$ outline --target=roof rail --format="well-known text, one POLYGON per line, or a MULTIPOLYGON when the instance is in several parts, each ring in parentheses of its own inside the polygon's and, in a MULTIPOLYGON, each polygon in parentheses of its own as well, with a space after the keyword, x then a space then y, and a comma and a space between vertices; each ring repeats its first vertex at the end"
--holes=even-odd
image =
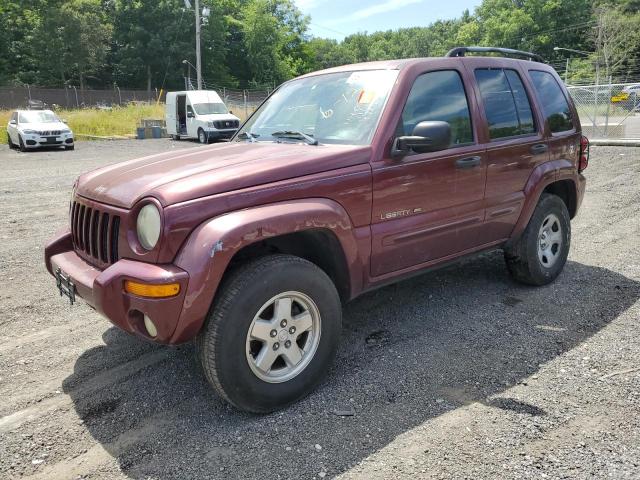
POLYGON ((538 62, 544 63, 543 58, 539 55, 529 52, 506 48, 490 47, 471 46, 467 47, 457 47, 450 50, 444 57, 464 57, 466 52, 475 53, 500 53, 504 55, 525 57, 538 62))

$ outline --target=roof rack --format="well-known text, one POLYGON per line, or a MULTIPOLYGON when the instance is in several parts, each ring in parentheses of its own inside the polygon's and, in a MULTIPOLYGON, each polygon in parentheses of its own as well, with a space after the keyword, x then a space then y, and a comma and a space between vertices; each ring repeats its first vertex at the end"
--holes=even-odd
POLYGON ((538 62, 544 63, 543 58, 539 55, 529 52, 506 48, 490 47, 468 46, 470 47, 457 47, 450 50, 444 57, 464 57, 466 52, 473 53, 500 53, 504 55, 525 57, 538 62))

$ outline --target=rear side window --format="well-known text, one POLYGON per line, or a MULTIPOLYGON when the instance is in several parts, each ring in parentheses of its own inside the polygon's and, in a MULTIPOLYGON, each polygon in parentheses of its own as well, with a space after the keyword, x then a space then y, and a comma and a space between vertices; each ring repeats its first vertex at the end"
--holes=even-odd
POLYGON ((461 78, 457 71, 450 70, 448 71, 436 71, 423 74, 417 78, 413 85, 402 114, 402 130, 404 135, 412 135, 414 127, 422 121, 447 121, 451 128, 451 139, 452 145, 468 144, 473 142, 470 114, 466 94, 461 78))
POLYGON ((540 100, 545 117, 549 124, 550 130, 554 133, 572 130, 574 126, 568 102, 555 78, 548 72, 532 70, 530 74, 534 87, 540 100))
POLYGON ((488 123, 491 140, 535 133, 535 128, 530 103, 521 80, 517 72, 513 70, 493 69, 476 69, 475 75, 481 94, 488 123))

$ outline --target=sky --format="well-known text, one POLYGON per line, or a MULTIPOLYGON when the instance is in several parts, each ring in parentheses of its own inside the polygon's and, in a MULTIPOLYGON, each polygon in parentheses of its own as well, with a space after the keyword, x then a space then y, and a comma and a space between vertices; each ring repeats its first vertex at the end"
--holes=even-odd
POLYGON ((294 0, 302 12, 311 16, 310 33, 315 36, 342 40, 346 35, 365 31, 369 32, 418 26, 426 26, 438 20, 452 19, 460 16, 465 9, 472 11, 480 4, 482 0, 303 0, 294 0))

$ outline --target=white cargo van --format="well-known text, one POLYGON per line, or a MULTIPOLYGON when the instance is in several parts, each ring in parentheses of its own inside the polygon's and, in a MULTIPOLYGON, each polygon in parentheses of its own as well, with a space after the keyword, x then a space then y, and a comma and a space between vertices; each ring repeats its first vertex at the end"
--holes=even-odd
POLYGON ((219 139, 228 139, 236 132, 239 127, 240 122, 239 118, 231 114, 217 93, 211 90, 195 90, 191 91, 168 92, 166 96, 166 124, 167 132, 175 140, 182 138, 196 138, 202 143, 208 143, 212 140, 219 139))

